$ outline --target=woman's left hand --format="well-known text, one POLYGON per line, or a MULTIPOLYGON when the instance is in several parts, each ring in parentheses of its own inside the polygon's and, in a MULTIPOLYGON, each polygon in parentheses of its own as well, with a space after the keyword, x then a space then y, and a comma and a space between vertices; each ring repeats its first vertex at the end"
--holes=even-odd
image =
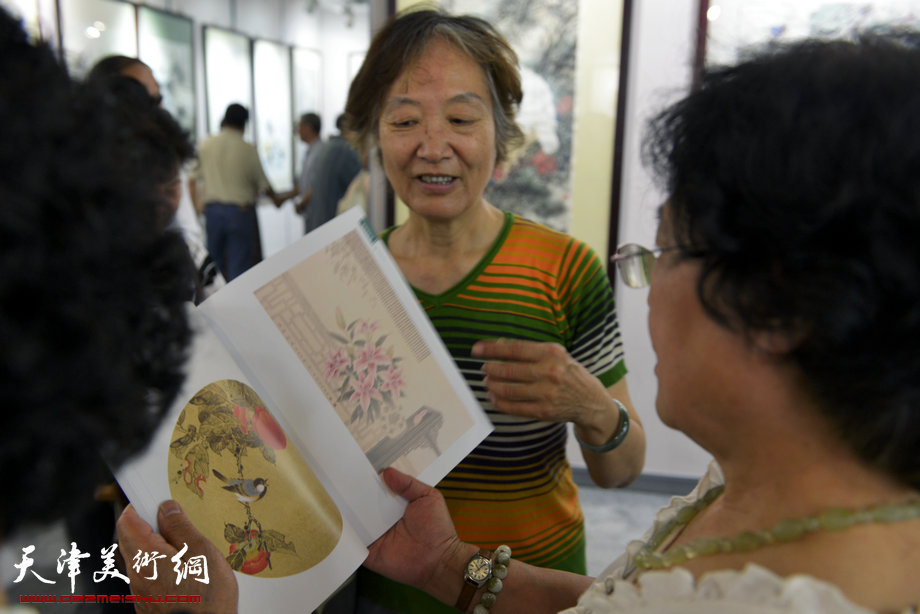
POLYGON ((472 356, 485 359, 483 370, 489 398, 496 410, 512 415, 553 422, 572 422, 580 438, 588 444, 598 446, 609 440, 620 426, 620 413, 613 399, 617 399, 626 407, 629 414, 629 430, 624 441, 613 450, 599 453, 581 449, 589 473, 596 484, 605 488, 626 486, 641 473, 645 457, 645 437, 641 422, 632 407, 625 377, 607 388, 582 365, 573 359, 560 344, 498 339, 477 342, 473 347, 472 356))
POLYGON ((479 341, 473 346, 472 356, 487 360, 482 368, 490 400, 498 411, 514 415, 528 417, 544 421, 584 423, 591 422, 595 412, 608 412, 611 402, 604 385, 583 366, 572 358, 563 346, 553 343, 499 339, 479 341))
POLYGON ((116 524, 120 550, 125 559, 132 594, 142 596, 183 595, 187 592, 196 593, 201 599, 197 602, 163 602, 139 600, 135 605, 136 612, 146 614, 159 614, 179 610, 190 613, 237 614, 238 588, 234 573, 224 556, 208 539, 198 531, 175 501, 166 501, 159 506, 157 518, 159 533, 155 532, 137 513, 131 504, 124 510, 116 524), (179 560, 189 561, 191 557, 204 557, 202 564, 206 576, 185 578, 181 588, 175 575, 168 571, 179 560), (131 565, 134 556, 140 557, 152 553, 152 566, 131 565), (156 570, 158 555, 165 555, 160 574, 156 570), (175 559, 181 548, 185 555, 175 559))

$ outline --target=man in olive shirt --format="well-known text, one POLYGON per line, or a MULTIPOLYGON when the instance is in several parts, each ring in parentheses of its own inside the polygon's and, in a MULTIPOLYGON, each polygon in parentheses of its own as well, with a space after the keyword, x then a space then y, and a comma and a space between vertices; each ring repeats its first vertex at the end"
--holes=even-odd
POLYGON ((256 147, 243 140, 243 132, 249 117, 248 109, 234 102, 227 107, 219 134, 205 139, 198 147, 198 162, 190 174, 190 191, 195 200, 196 210, 203 201, 206 226, 207 248, 228 282, 244 272, 257 261, 255 256, 257 224, 255 205, 259 196, 264 191, 279 207, 283 201, 274 191, 263 169, 256 147))

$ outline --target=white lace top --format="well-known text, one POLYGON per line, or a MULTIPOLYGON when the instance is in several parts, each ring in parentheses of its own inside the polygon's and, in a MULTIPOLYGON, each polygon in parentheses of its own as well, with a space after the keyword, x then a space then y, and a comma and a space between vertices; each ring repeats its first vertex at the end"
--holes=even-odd
MULTIPOLYGON (((609 566, 579 599, 577 606, 566 610, 561 614, 606 614, 616 612, 629 612, 633 614, 776 614, 780 613, 811 614, 870 614, 871 611, 850 602, 838 587, 806 575, 782 577, 758 565, 750 564, 740 571, 728 570, 708 573, 697 582, 691 573, 680 568, 642 573, 640 586, 623 578, 633 570, 632 559, 653 534, 676 515, 678 510, 692 503, 711 488, 725 482, 720 467, 714 462, 691 493, 684 497, 673 497, 668 506, 659 511, 653 527, 640 539, 628 544, 627 551, 609 566)), ((916 614, 916 608, 905 610, 903 614, 916 614)))

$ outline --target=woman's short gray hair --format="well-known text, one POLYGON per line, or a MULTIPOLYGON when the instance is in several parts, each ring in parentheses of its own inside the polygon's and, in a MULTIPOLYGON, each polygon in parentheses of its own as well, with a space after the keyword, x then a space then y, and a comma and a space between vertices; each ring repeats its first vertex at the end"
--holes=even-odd
POLYGON ((362 66, 351 85, 346 106, 346 133, 360 152, 365 153, 376 144, 380 117, 384 98, 390 86, 409 65, 419 57, 433 40, 442 40, 454 45, 477 63, 483 70, 491 93, 496 134, 496 162, 504 162, 509 152, 523 143, 523 133, 514 120, 523 95, 517 56, 505 38, 487 22, 474 16, 455 16, 434 8, 414 8, 397 14, 375 35, 362 66))

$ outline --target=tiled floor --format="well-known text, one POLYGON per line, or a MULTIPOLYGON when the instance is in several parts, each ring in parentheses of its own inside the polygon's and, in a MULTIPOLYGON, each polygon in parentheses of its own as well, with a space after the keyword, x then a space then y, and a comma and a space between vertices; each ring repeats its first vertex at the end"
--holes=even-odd
POLYGON ((581 485, 579 491, 586 522, 588 575, 595 576, 601 573, 609 564, 623 553, 628 541, 641 537, 652 524, 658 510, 669 502, 671 495, 631 489, 602 490, 597 487, 581 485))

